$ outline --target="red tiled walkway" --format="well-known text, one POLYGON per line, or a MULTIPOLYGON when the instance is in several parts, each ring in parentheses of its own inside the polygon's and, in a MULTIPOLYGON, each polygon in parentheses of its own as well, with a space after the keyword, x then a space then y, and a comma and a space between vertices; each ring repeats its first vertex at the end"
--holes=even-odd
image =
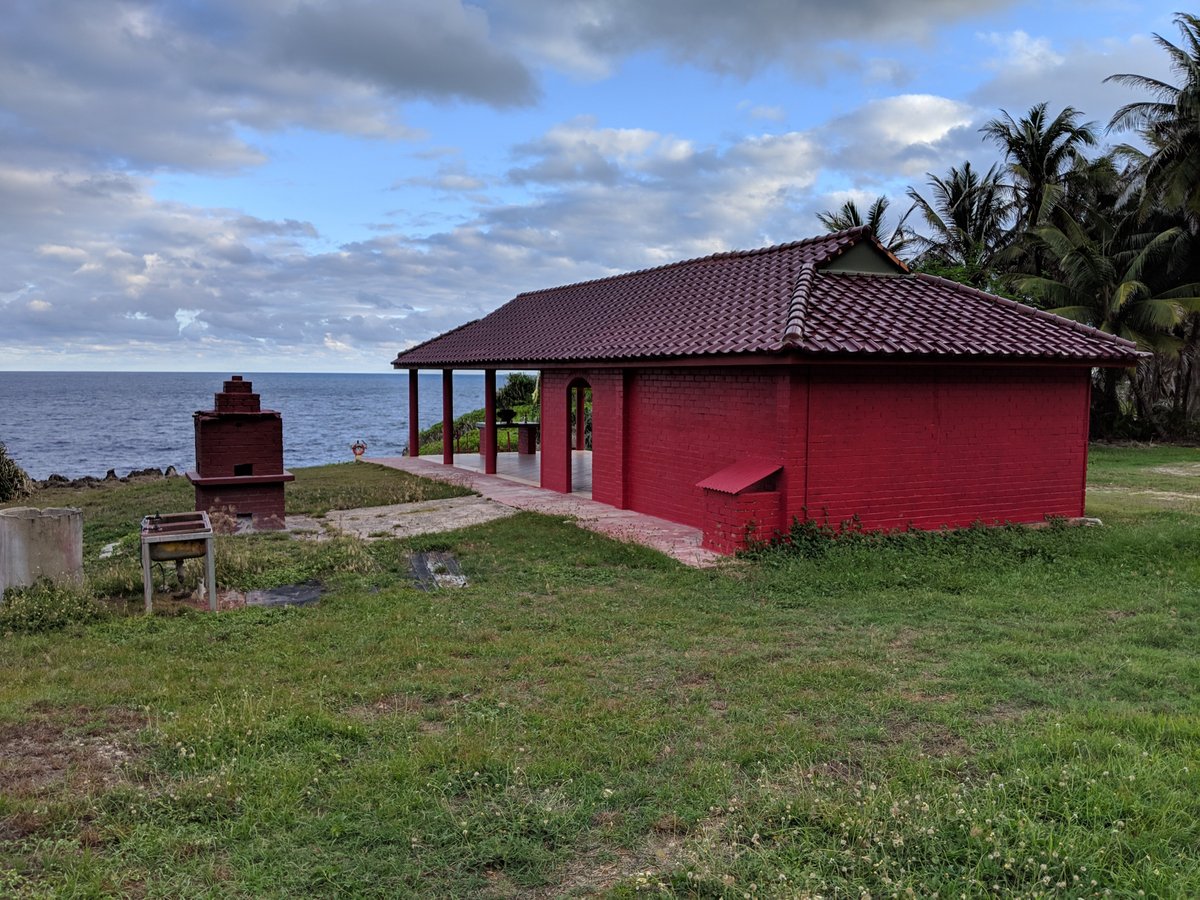
POLYGON ((565 494, 456 466, 451 467, 429 458, 391 457, 364 460, 397 469, 422 477, 464 485, 493 501, 518 509, 574 518, 580 526, 621 541, 638 543, 659 551, 690 567, 709 567, 726 558, 700 546, 702 535, 699 529, 628 510, 621 510, 578 495, 565 494))

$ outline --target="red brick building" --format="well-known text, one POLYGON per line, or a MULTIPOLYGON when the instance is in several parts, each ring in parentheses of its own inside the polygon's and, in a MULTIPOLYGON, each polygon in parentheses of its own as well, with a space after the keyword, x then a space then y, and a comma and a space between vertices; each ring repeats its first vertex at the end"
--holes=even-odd
MULTIPOLYGON (((702 528, 710 548, 727 553, 800 517, 836 524, 856 516, 866 528, 934 528, 974 523, 1029 522, 1083 515, 1092 366, 1132 366, 1140 355, 1131 341, 936 277, 911 274, 863 228, 759 250, 728 253, 574 285, 522 294, 488 316, 399 354, 392 365, 410 370, 410 452, 416 452, 416 370, 440 368, 449 387, 452 369, 485 369, 489 410, 494 411, 495 369, 538 369, 542 372, 540 482, 545 489, 570 492, 572 452, 582 445, 570 422, 583 386, 591 389, 592 499, 702 528)), ((494 415, 489 415, 483 440, 484 471, 496 472, 494 415)))

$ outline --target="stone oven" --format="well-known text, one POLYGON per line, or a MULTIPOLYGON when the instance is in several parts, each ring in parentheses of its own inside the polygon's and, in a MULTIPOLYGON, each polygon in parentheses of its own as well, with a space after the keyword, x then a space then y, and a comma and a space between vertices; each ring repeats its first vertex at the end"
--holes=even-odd
POLYGON ((252 392, 252 383, 235 374, 214 397, 214 409, 194 412, 196 471, 186 473, 195 487, 196 510, 233 516, 239 528, 250 525, 259 530, 279 530, 285 526, 284 484, 295 479, 283 466, 282 416, 278 411, 261 409, 259 394, 252 392))

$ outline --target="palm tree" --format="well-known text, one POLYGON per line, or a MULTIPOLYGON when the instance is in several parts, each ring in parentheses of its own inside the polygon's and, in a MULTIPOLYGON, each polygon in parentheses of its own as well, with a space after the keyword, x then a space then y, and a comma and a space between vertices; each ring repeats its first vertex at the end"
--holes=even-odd
MULTIPOLYGON (((1110 130, 1136 130, 1151 148, 1149 153, 1127 144, 1116 150, 1134 165, 1141 182, 1141 211, 1143 216, 1153 215, 1156 210, 1181 213, 1193 235, 1200 235, 1200 17, 1180 12, 1173 18, 1183 38, 1179 47, 1156 33, 1153 38, 1168 55, 1171 68, 1180 80, 1179 86, 1146 76, 1129 73, 1116 74, 1106 79, 1144 90, 1152 99, 1130 103, 1118 110, 1109 123, 1110 130)), ((1182 344, 1176 363, 1173 405, 1175 413, 1181 420, 1186 418, 1200 366, 1200 312, 1178 329, 1182 344)), ((1189 278, 1200 279, 1200 263, 1193 261, 1189 278)))
POLYGON ((1182 86, 1177 86, 1151 77, 1129 73, 1115 74, 1106 79, 1144 90, 1154 98, 1127 104, 1116 112, 1109 123, 1109 130, 1137 130, 1152 148, 1149 155, 1126 144, 1117 149, 1138 165, 1143 184, 1142 201, 1143 212, 1157 203, 1169 209, 1183 209, 1194 219, 1200 218, 1200 17, 1180 12, 1174 19, 1183 36, 1183 47, 1179 47, 1157 34, 1153 38, 1169 55, 1171 68, 1182 78, 1182 86))
POLYGON ((1012 178, 1015 198, 1015 229, 1022 231, 1042 224, 1065 193, 1065 186, 1071 174, 1084 159, 1082 147, 1096 145, 1095 123, 1077 123, 1081 113, 1068 105, 1052 121, 1047 121, 1047 103, 1043 102, 1032 107, 1024 117, 1015 122, 1006 110, 1001 110, 1002 117, 990 120, 980 131, 1004 151, 1012 178))
MULTIPOLYGON (((1171 333, 1190 310, 1200 309, 1200 284, 1180 284, 1171 277, 1186 267, 1192 242, 1186 229, 1176 226, 1160 231, 1145 228, 1134 210, 1113 212, 1103 221, 1096 219, 1094 229, 1086 229, 1071 217, 1063 217, 1059 224, 1035 227, 1030 234, 1053 260, 1060 278, 1032 275, 1017 279, 1017 287, 1055 313, 1137 342, 1144 349, 1167 353, 1178 347, 1171 333)), ((1119 414, 1118 386, 1124 373, 1110 368, 1102 370, 1102 390, 1097 402, 1098 423, 1104 432, 1111 433, 1119 414)))
POLYGON ((981 178, 968 161, 961 168, 952 167, 944 179, 928 173, 933 200, 928 200, 912 187, 906 192, 913 202, 912 208, 920 211, 931 235, 916 235, 913 243, 922 250, 917 265, 930 264, 962 268, 966 281, 978 287, 986 287, 992 275, 992 267, 997 255, 1011 241, 1011 232, 1008 226, 1012 208, 1010 188, 1002 182, 998 166, 992 166, 981 178))
POLYGON ((819 221, 831 232, 837 232, 867 225, 873 234, 893 255, 900 257, 912 243, 913 235, 906 226, 907 212, 899 221, 888 237, 884 236, 887 231, 884 218, 891 202, 881 194, 872 203, 864 220, 854 199, 847 200, 838 211, 828 211, 818 214, 819 221))

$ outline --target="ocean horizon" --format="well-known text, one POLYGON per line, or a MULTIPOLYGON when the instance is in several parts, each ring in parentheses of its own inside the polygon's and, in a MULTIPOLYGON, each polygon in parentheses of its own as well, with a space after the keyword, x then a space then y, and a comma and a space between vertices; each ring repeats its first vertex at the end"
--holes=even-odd
MULTIPOLYGON (((135 469, 173 466, 181 472, 195 468, 193 412, 213 408, 213 397, 232 374, 242 374, 261 397, 262 407, 282 413, 285 467, 300 467, 353 460, 350 445, 360 439, 368 445, 368 455, 391 456, 402 454, 408 439, 408 373, 403 371, 378 373, 160 372, 82 372, 0 371, 0 438, 12 458, 36 480, 58 474, 70 478, 104 475, 110 468, 122 476, 135 469)), ((425 428, 441 420, 442 378, 439 372, 419 375, 419 422, 425 428)), ((455 371, 454 404, 456 415, 483 406, 483 372, 455 371)))

